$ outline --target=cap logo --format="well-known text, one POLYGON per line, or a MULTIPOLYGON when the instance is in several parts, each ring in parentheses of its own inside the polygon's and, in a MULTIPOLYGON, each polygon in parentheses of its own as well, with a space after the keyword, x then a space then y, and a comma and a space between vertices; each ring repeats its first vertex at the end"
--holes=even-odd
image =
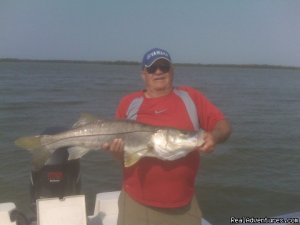
POLYGON ((169 57, 168 53, 167 53, 163 51, 158 50, 154 51, 148 54, 147 56, 147 60, 148 60, 152 57, 156 56, 157 55, 168 57, 169 57))

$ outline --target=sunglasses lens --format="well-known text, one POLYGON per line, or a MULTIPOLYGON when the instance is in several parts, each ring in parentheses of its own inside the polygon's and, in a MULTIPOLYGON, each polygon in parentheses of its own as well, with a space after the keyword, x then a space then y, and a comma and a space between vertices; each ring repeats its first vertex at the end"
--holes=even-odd
POLYGON ((162 72, 165 73, 169 72, 170 68, 170 65, 166 64, 167 65, 153 65, 147 68, 146 67, 147 72, 151 74, 156 72, 157 68, 158 69, 162 72))
POLYGON ((147 68, 146 67, 147 72, 151 74, 155 72, 157 69, 158 68, 154 65, 151 66, 147 68))
POLYGON ((162 65, 159 67, 162 72, 165 73, 169 72, 170 68, 170 65, 162 65))

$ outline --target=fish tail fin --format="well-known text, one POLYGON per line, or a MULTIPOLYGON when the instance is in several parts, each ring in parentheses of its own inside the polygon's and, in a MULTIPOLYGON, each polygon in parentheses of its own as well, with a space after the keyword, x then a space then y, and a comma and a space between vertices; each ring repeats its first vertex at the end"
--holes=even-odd
POLYGON ((44 149, 41 143, 41 136, 28 136, 26 137, 22 137, 16 140, 15 141, 15 145, 19 147, 27 150, 32 153, 32 169, 36 171, 37 171, 43 167, 50 156, 50 152, 44 149))
POLYGON ((43 148, 42 147, 41 140, 41 136, 30 136, 26 137, 22 137, 18 139, 15 141, 15 145, 21 148, 26 149, 30 151, 43 148))

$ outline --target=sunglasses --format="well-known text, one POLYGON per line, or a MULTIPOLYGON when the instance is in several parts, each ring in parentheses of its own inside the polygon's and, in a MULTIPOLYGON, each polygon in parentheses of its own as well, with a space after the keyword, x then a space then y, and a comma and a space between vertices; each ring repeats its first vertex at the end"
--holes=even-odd
POLYGON ((170 64, 154 64, 151 66, 146 68, 146 71, 150 74, 151 74, 155 73, 158 68, 162 73, 166 73, 169 72, 171 67, 170 64))

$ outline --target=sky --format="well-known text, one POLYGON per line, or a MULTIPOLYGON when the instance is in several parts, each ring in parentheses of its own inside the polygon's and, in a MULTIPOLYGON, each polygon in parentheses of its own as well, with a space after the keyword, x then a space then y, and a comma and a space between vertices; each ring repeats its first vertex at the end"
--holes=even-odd
POLYGON ((168 50, 174 62, 181 63, 226 64, 262 64, 292 66, 300 66, 300 0, 154 0, 150 1, 136 0, 0 0, 0 58, 75 60, 97 60, 114 61, 118 60, 133 61, 140 61, 144 53, 150 48, 157 47, 168 50))

